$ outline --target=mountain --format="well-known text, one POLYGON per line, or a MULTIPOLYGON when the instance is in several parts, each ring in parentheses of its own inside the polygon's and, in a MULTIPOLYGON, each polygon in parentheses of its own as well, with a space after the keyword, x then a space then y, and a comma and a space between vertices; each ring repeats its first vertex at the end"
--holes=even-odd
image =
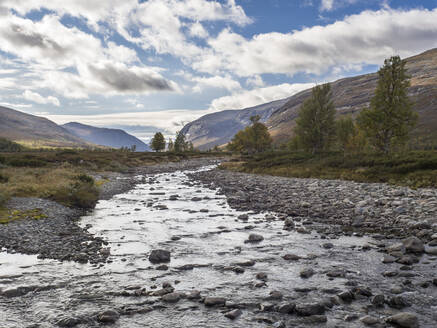
MULTIPOLYGON (((411 77, 411 86, 409 89, 409 95, 414 104, 413 107, 419 114, 419 121, 413 135, 421 138, 425 142, 437 140, 437 49, 432 49, 421 54, 406 59, 406 66, 407 72, 411 77)), ((364 75, 342 79, 331 83, 331 87, 333 94, 333 99, 338 115, 350 114, 354 116, 362 109, 368 106, 376 88, 378 78, 377 73, 373 73, 364 75)), ((298 112, 302 102, 311 95, 311 89, 300 92, 293 96, 280 108, 273 113, 266 123, 272 136, 276 142, 287 141, 293 134, 293 129, 298 112)))
MULTIPOLYGON (((311 94, 311 88, 285 99, 241 110, 228 110, 206 115, 186 125, 182 130, 194 144, 198 148, 205 149, 224 144, 231 140, 235 133, 249 125, 249 117, 255 114, 262 115, 262 120, 268 127, 275 142, 279 143, 287 141, 293 134, 293 130, 300 106, 311 94)), ((414 104, 413 108, 419 113, 419 122, 413 134, 424 142, 437 142, 437 49, 433 49, 406 59, 407 72, 411 75, 411 86, 409 90, 409 95, 414 104)), ((372 73, 338 80, 330 84, 333 94, 333 99, 338 115, 350 114, 354 116, 362 109, 368 106, 375 90, 378 78, 377 73, 372 73)))
POLYGON ((66 124, 62 125, 64 128, 74 135, 82 139, 95 144, 114 148, 129 147, 135 145, 137 151, 148 151, 151 149, 144 142, 120 129, 100 128, 79 123, 75 122, 71 122, 66 124))
POLYGON ((193 141, 193 146, 201 150, 205 150, 213 147, 217 145, 223 145, 230 141, 237 132, 250 124, 250 117, 259 114, 263 123, 270 117, 273 112, 281 107, 287 102, 288 98, 240 110, 227 110, 205 115, 198 119, 185 125, 181 132, 187 136, 187 140, 193 141))
POLYGON ((45 118, 32 115, 8 108, 0 106, 0 137, 6 138, 27 146, 34 147, 87 147, 91 146, 83 140, 72 134, 64 128, 59 126, 55 123, 45 118))

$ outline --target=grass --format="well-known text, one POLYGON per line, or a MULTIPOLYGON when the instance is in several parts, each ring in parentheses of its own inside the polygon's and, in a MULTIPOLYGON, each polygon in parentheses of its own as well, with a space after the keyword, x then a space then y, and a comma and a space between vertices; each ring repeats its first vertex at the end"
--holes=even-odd
POLYGON ((34 197, 50 199, 70 207, 93 208, 98 199, 99 187, 109 181, 104 178, 95 182, 88 172, 127 172, 132 168, 170 161, 179 161, 183 159, 210 156, 217 156, 217 153, 153 153, 110 151, 98 151, 65 149, 56 151, 41 150, 37 151, 22 150, 18 152, 0 152, 0 222, 9 222, 15 218, 5 207, 7 200, 11 197, 34 197))
POLYGON ((313 155, 300 152, 271 152, 243 158, 242 162, 238 163, 232 162, 223 164, 222 168, 243 172, 274 175, 279 176, 305 178, 337 179, 350 180, 361 182, 380 182, 417 188, 426 187, 437 187, 437 151, 416 151, 399 154, 395 154, 389 157, 376 154, 351 154, 344 156, 340 153, 336 152, 313 155))

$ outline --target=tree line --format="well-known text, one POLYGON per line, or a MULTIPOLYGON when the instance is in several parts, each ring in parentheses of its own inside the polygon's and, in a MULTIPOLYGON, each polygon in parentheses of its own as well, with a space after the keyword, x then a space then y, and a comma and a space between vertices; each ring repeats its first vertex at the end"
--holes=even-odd
MULTIPOLYGON (((411 132, 417 123, 418 115, 412 108, 412 103, 408 96, 407 92, 410 85, 410 76, 406 73, 405 63, 398 55, 385 60, 383 66, 379 69, 377 86, 368 108, 363 109, 355 118, 351 116, 344 116, 336 120, 335 116, 336 112, 330 83, 316 86, 312 89, 311 96, 301 105, 294 129, 294 137, 288 142, 287 147, 292 150, 302 150, 315 154, 336 148, 344 153, 352 151, 360 152, 366 149, 372 149, 384 154, 388 154, 404 146, 408 142, 411 132)), ((251 118, 252 125, 238 132, 227 146, 229 150, 252 154, 262 152, 272 148, 272 140, 265 125, 259 122, 259 116, 255 116, 251 118)))
POLYGON ((170 137, 167 143, 164 136, 161 132, 157 132, 151 140, 150 145, 151 149, 156 152, 160 152, 166 150, 170 152, 177 152, 194 151, 194 147, 192 141, 187 141, 185 135, 180 131, 176 133, 176 134, 174 143, 170 137))

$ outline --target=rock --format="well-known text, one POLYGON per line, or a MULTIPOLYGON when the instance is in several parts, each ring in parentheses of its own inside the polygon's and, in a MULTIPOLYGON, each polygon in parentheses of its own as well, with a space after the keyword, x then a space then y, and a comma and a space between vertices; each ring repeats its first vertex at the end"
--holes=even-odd
POLYGON ((296 305, 295 310, 296 314, 300 316, 320 315, 325 313, 325 308, 322 304, 318 303, 302 303, 296 305))
POLYGON ((372 326, 378 324, 380 321, 376 318, 372 316, 368 315, 365 316, 360 319, 360 320, 362 323, 368 326, 372 326))
POLYGON ((161 299, 165 302, 170 303, 176 303, 181 299, 182 295, 182 294, 177 292, 174 292, 163 295, 161 299))
POLYGON ((322 247, 326 249, 331 249, 335 246, 333 244, 328 242, 329 243, 326 243, 322 244, 322 247))
POLYGON ((63 317, 56 322, 56 325, 60 327, 68 327, 66 328, 74 327, 81 323, 81 320, 77 318, 73 317, 63 317))
POLYGON ((347 303, 348 303, 352 302, 355 298, 355 296, 353 292, 351 291, 345 291, 343 292, 338 294, 337 296, 342 300, 347 303))
POLYGON ((430 255, 437 256, 437 247, 426 247, 425 249, 425 253, 429 254, 430 255))
POLYGON ((283 259, 289 261, 297 261, 302 258, 301 257, 295 254, 286 254, 282 256, 283 259))
POLYGON ((273 328, 286 328, 286 326, 284 322, 282 321, 276 321, 278 322, 274 322, 272 325, 273 328))
POLYGON ((103 312, 102 312, 97 315, 97 321, 98 321, 102 323, 114 323, 118 320, 120 316, 118 312, 114 310, 107 310, 103 312))
POLYGON ((396 243, 387 247, 386 246, 386 251, 390 254, 394 252, 398 252, 405 253, 405 247, 403 243, 396 243))
POLYGON ((327 322, 327 316, 325 315, 311 315, 305 319, 305 322, 310 323, 323 323, 327 322))
POLYGON ((238 318, 242 313, 243 312, 239 309, 235 309, 235 310, 230 311, 226 313, 225 312, 225 317, 230 318, 228 319, 234 320, 238 318))
POLYGON ((391 298, 387 301, 387 303, 388 305, 393 308, 400 309, 411 306, 411 304, 401 296, 395 296, 391 298))
POLYGON ((424 246, 421 240, 418 238, 414 236, 411 236, 411 237, 404 239, 402 242, 405 247, 407 253, 423 253, 425 250, 424 246))
POLYGON ((191 197, 191 201, 197 202, 202 200, 202 198, 200 197, 193 197, 192 199, 191 197))
POLYGON ((225 298, 217 297, 206 297, 204 301, 205 306, 209 307, 218 306, 224 306, 226 301, 226 299, 225 298))
POLYGON ((201 298, 201 294, 200 291, 196 290, 193 290, 189 292, 186 296, 186 298, 190 300, 199 299, 201 298))
POLYGON ((381 294, 377 295, 375 295, 371 301, 374 306, 379 307, 383 307, 385 302, 385 296, 381 294))
POLYGON ((300 273, 300 277, 305 279, 308 278, 309 278, 315 274, 315 271, 311 268, 307 268, 303 269, 300 273))
POLYGON ((399 326, 399 327, 408 328, 418 328, 419 324, 417 316, 414 314, 406 312, 403 312, 396 314, 387 318, 386 321, 389 323, 395 324, 399 326))
POLYGON ((170 252, 166 250, 158 249, 156 250, 152 250, 149 256, 149 261, 152 263, 158 263, 169 262, 170 260, 170 252))
POLYGON ((254 243, 263 241, 264 239, 264 237, 258 234, 252 233, 251 235, 250 233, 248 240, 245 241, 249 243, 254 243))
POLYGON ((271 291, 269 294, 269 295, 268 299, 273 300, 279 300, 283 298, 283 294, 281 292, 277 291, 271 291))
POLYGON ((284 303, 277 306, 277 312, 285 314, 292 314, 294 312, 296 305, 293 303, 284 303))
POLYGON ((163 264, 164 265, 160 265, 156 267, 156 270, 165 271, 169 269, 167 265, 163 264))
POLYGON ((242 214, 238 216, 238 219, 244 221, 248 221, 249 217, 247 214, 242 214))
POLYGON ((259 280, 266 281, 268 277, 267 273, 263 272, 259 272, 258 274, 257 272, 256 278, 259 280))
POLYGON ((295 224, 293 220, 289 218, 288 218, 284 220, 284 228, 282 229, 287 230, 293 230, 295 228, 295 224))
POLYGON ((384 255, 383 258, 382 262, 385 264, 387 264, 394 263, 396 260, 396 258, 390 255, 384 255))
POLYGON ((236 265, 246 267, 250 267, 255 265, 255 261, 253 260, 246 260, 248 261, 238 262, 234 264, 236 265))

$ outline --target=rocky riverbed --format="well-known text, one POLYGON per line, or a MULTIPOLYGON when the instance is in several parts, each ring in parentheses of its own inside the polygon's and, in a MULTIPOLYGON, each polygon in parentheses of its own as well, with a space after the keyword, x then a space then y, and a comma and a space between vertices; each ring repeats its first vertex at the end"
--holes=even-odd
POLYGON ((80 219, 76 225, 96 240, 102 240, 104 260, 94 263, 62 262, 30 255, 0 253, 0 327, 99 327, 106 324, 115 327, 342 327, 436 327, 437 318, 436 241, 436 190, 413 190, 376 184, 357 184, 352 182, 278 178, 243 174, 207 168, 189 172, 183 165, 172 169, 148 172, 136 177, 131 190, 100 201, 95 210, 80 219))

